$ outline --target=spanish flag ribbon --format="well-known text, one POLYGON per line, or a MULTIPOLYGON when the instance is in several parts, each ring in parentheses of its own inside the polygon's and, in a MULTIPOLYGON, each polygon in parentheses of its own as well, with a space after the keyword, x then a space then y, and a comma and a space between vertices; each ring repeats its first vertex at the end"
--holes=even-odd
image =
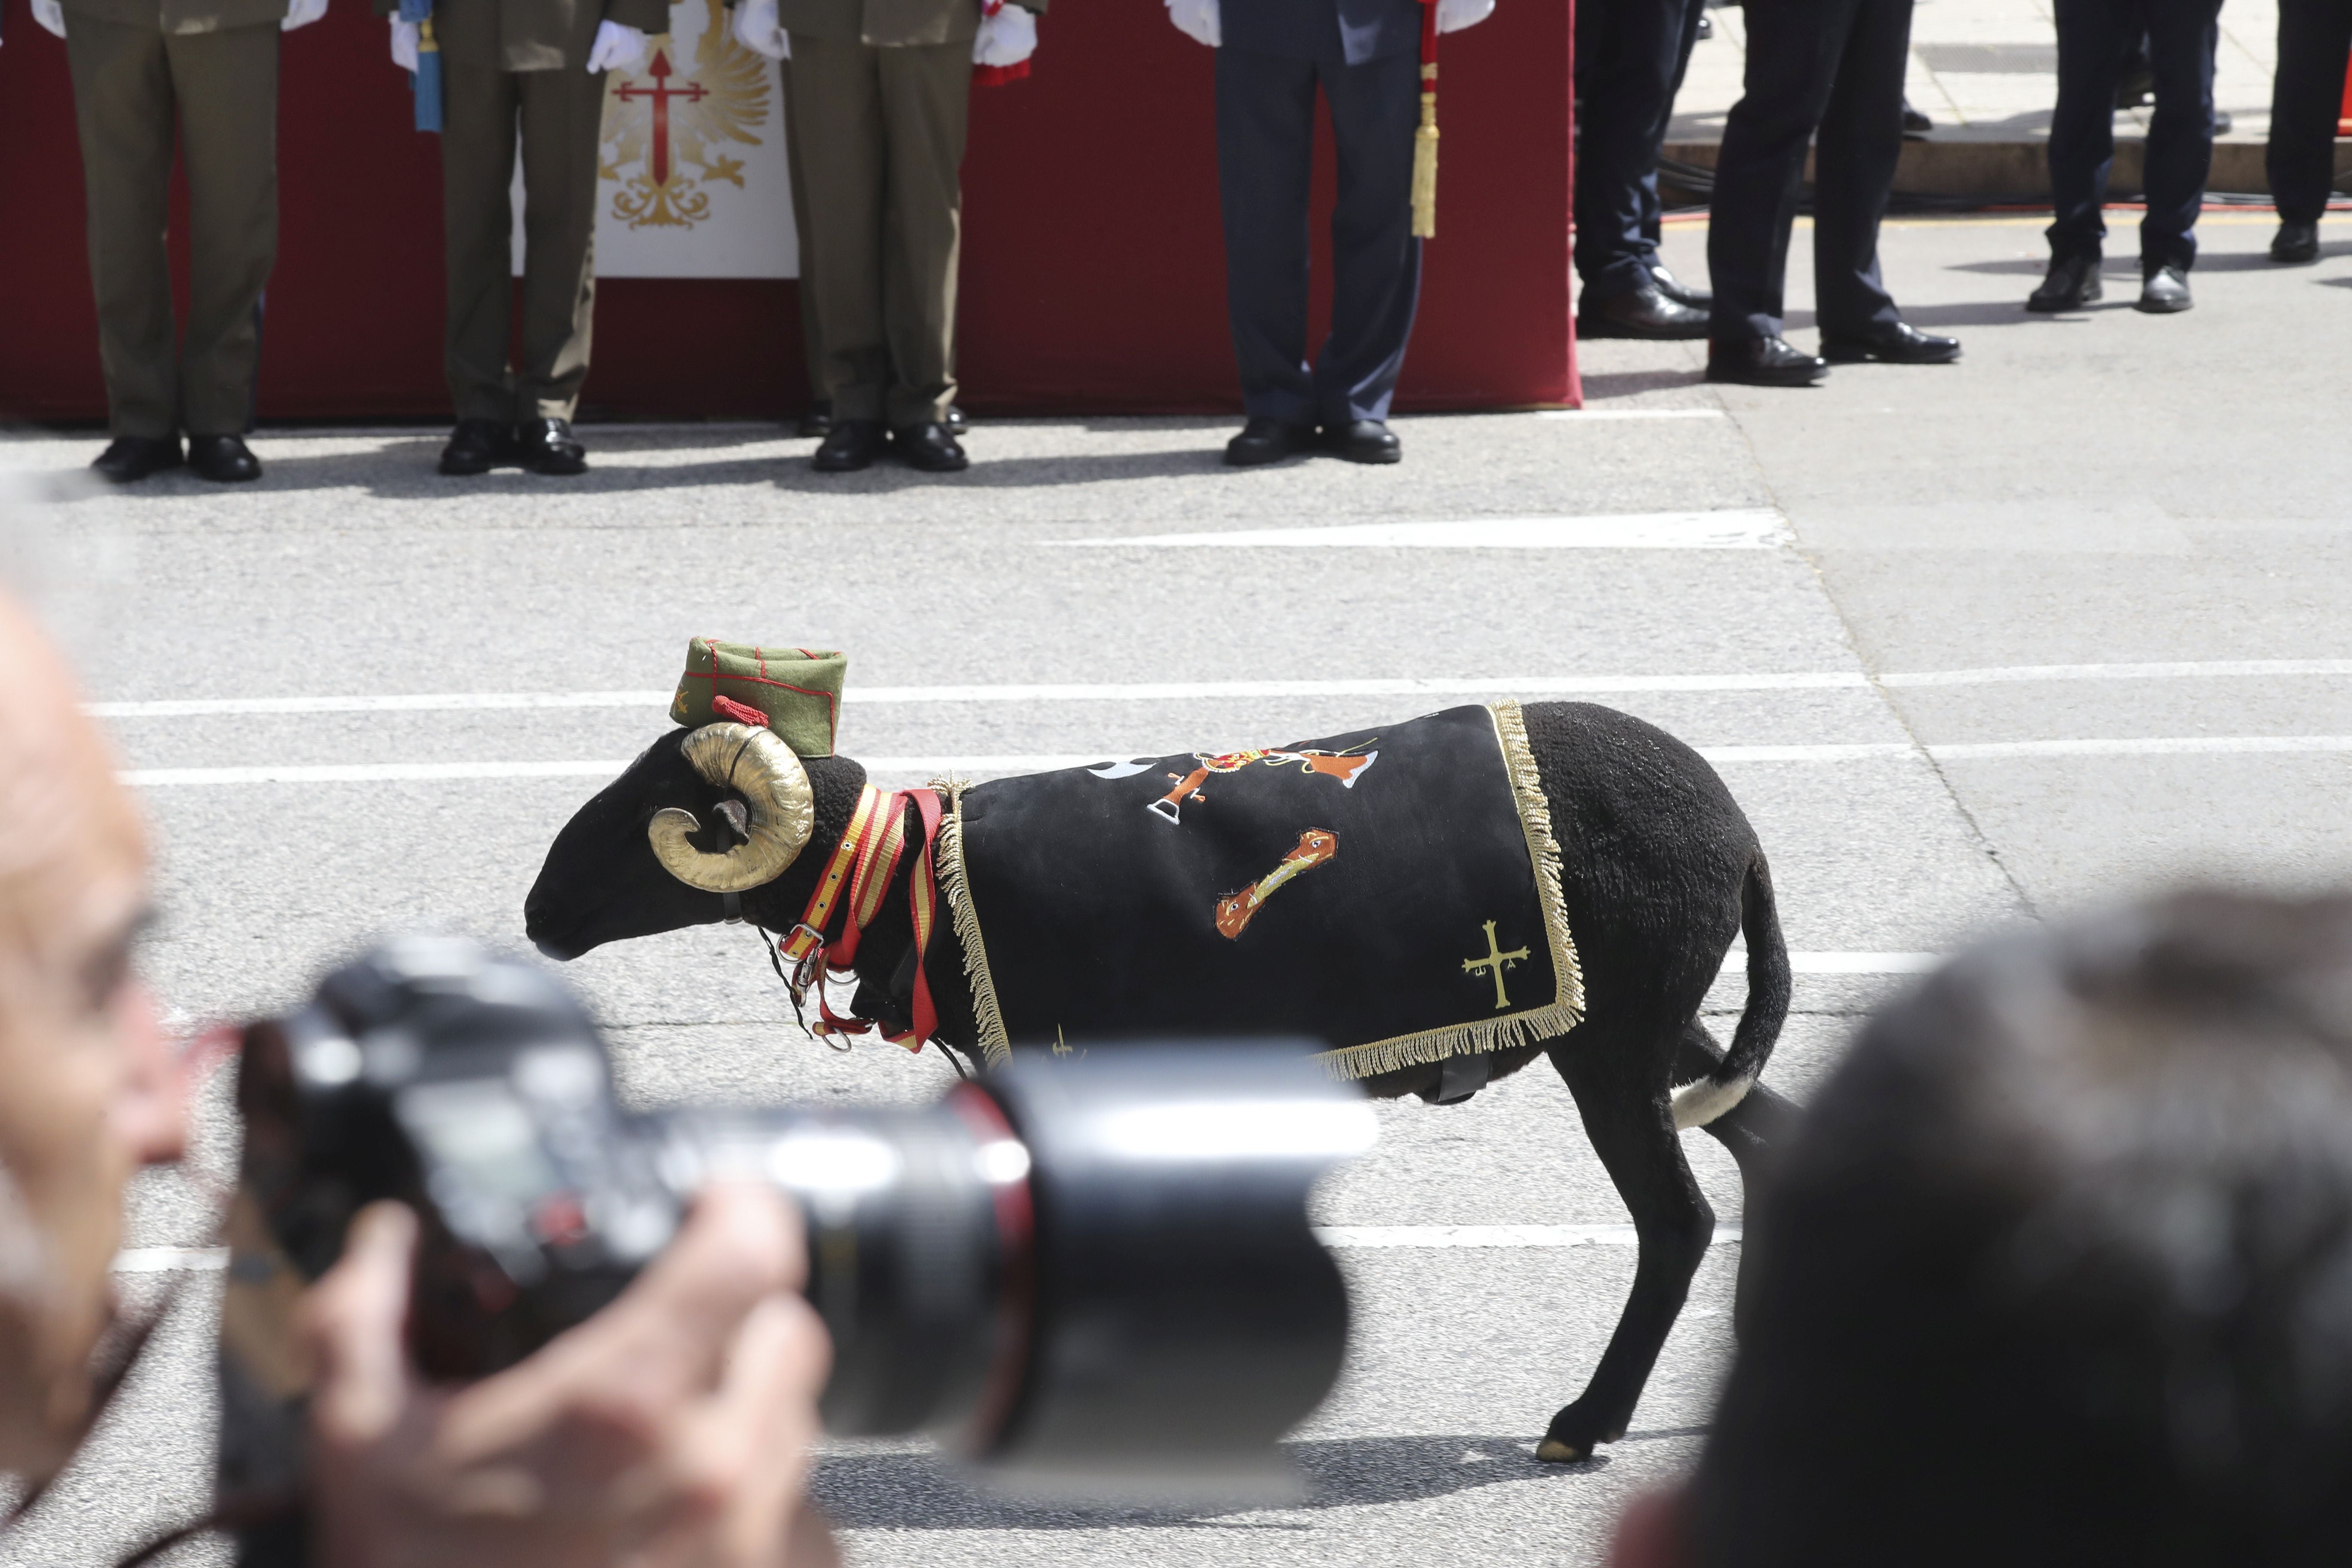
POLYGON ((1439 134, 1436 118, 1438 0, 1423 0, 1424 11, 1420 67, 1422 81, 1420 123, 1415 134, 1411 188, 1411 235, 1423 239, 1434 237, 1438 142, 1439 134))

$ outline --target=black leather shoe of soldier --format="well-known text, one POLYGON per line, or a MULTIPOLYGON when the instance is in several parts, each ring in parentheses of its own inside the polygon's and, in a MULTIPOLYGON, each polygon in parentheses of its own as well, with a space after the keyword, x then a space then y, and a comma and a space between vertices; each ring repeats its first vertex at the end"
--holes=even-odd
POLYGON ((2269 248, 2269 258, 2274 264, 2299 265, 2315 262, 2319 256, 2318 224, 2283 219, 2269 248))
POLYGON ((1822 357, 1832 363, 1854 363, 1868 360, 1904 364, 1939 364, 1956 362, 1960 356, 1961 345, 1958 338, 1925 333, 1905 322, 1898 321, 1888 327, 1865 334, 1848 335, 1822 332, 1822 357))
POLYGON ((959 437, 968 433, 969 424, 965 415, 959 405, 951 404, 947 407, 943 423, 950 433, 959 437))
POLYGON ((500 422, 479 418, 459 419, 438 459, 438 471, 445 476, 465 477, 481 475, 500 465, 514 465, 519 459, 513 430, 500 422))
POLYGON ((2099 258, 2078 255, 2053 258, 2043 282, 2031 294, 2024 308, 2038 313, 2054 313, 2076 310, 2103 299, 2099 258))
POLYGON ((1312 426, 1289 423, 1268 416, 1253 416, 1246 421, 1244 430, 1228 442, 1224 454, 1225 464, 1237 467, 1261 466, 1277 461, 1308 449, 1316 436, 1312 426))
POLYGON ((829 400, 819 400, 813 403, 800 418, 795 428, 797 437, 821 439, 831 433, 833 426, 832 405, 829 400))
POLYGON ((100 478, 117 485, 139 481, 161 471, 181 466, 184 458, 177 437, 157 438, 128 437, 115 438, 90 465, 100 478))
POLYGON ((837 420, 814 457, 813 468, 821 472, 850 472, 868 468, 887 443, 887 428, 877 420, 837 420))
POLYGON ((1575 327, 1580 339, 1630 339, 1654 341, 1696 340, 1708 336, 1709 313, 1675 301, 1656 288, 1643 288, 1597 300, 1588 296, 1581 301, 1575 327))
POLYGON ((1351 462, 1374 465, 1400 463, 1402 457, 1401 442, 1382 421, 1362 419, 1324 427, 1319 442, 1325 451, 1351 462))
POLYGON ((1713 297, 1710 291, 1685 284, 1661 262, 1653 261, 1649 268, 1652 279, 1658 291, 1673 301, 1700 310, 1712 309, 1713 297))
POLYGON ((519 458, 524 469, 550 477, 567 477, 583 473, 588 467, 584 447, 575 437, 569 421, 558 418, 541 418, 524 422, 517 431, 519 458))
POLYGON ((2178 313, 2191 309, 2193 304, 2185 268, 2176 264, 2166 264, 2147 271, 2141 294, 2135 303, 2135 309, 2145 313, 2178 313))
POLYGON ((970 467, 969 457, 944 423, 928 423, 894 431, 892 439, 901 459, 920 471, 934 473, 960 472, 970 467))
POLYGON ((240 437, 234 436, 205 436, 189 437, 187 458, 190 466, 198 476, 212 482, 236 483, 257 480, 262 475, 261 464, 240 437))
POLYGON ((1827 374, 1827 362, 1799 350, 1779 336, 1760 339, 1710 339, 1706 379, 1713 382, 1775 387, 1809 386, 1827 374))

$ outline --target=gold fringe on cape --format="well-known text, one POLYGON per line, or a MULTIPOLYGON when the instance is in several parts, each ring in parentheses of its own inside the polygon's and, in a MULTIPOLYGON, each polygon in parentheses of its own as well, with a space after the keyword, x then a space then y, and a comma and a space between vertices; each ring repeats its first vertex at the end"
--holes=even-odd
MULTIPOLYGON (((1561 857, 1518 702, 1506 700, 1488 705, 1530 857, 1557 984, 1555 998, 1548 1005, 1507 1015, 1319 1053, 1318 1058, 1336 1078, 1355 1079, 1459 1056, 1531 1046, 1565 1035, 1582 1019, 1584 1002, 1580 966, 1567 919, 1561 883, 1561 857)), ((990 969, 962 849, 961 803, 966 784, 948 779, 932 784, 949 796, 950 807, 941 832, 937 870, 948 900, 974 1004, 979 1047, 985 1064, 996 1068, 1010 1059, 1010 1043, 990 969)))
POLYGON ((1557 983, 1556 997, 1549 1005, 1321 1053, 1318 1057, 1337 1078, 1356 1079, 1448 1058, 1530 1046, 1565 1035, 1581 1020, 1584 1001, 1580 963, 1567 920, 1561 883, 1561 852, 1552 832, 1548 804, 1531 752, 1519 703, 1509 700, 1488 704, 1528 847, 1557 983))
POLYGON ((1010 1059, 1009 1038, 991 973, 980 922, 962 855, 961 797, 970 785, 964 781, 950 778, 931 780, 931 787, 948 795, 949 808, 941 828, 936 870, 948 902, 973 1003, 979 1049, 984 1065, 992 1068, 1004 1066, 1010 1059))

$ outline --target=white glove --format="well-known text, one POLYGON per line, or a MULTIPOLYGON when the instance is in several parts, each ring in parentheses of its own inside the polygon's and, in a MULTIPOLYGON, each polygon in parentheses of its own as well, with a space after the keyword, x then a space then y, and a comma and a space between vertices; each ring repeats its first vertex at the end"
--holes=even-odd
POLYGON ((1457 31, 1486 19, 1494 12, 1496 0, 1437 0, 1436 28, 1441 33, 1457 31))
POLYGON ((38 25, 56 37, 63 38, 66 31, 62 10, 58 0, 31 0, 31 12, 38 25))
POLYGON ((972 58, 975 65, 994 68, 1011 67, 1027 59, 1036 50, 1038 39, 1035 18, 1030 11, 1017 5, 1007 3, 993 14, 984 15, 974 41, 972 58))
POLYGON ((395 17, 390 19, 391 39, 391 58, 395 65, 413 73, 419 69, 419 52, 421 37, 420 24, 395 17))
POLYGON ((1178 29, 1200 43, 1211 47, 1221 47, 1222 38, 1219 0, 1167 0, 1171 20, 1178 29))
POLYGON ((731 32, 736 40, 748 49, 772 59, 783 60, 790 58, 789 37, 780 24, 777 0, 740 0, 735 8, 731 32))
POLYGON ((320 20, 324 16, 328 8, 328 0, 290 0, 286 15, 280 24, 282 31, 289 32, 320 20))
POLYGON ((647 36, 641 30, 608 20, 601 21, 585 69, 592 74, 611 70, 627 70, 645 59, 647 50, 647 36))

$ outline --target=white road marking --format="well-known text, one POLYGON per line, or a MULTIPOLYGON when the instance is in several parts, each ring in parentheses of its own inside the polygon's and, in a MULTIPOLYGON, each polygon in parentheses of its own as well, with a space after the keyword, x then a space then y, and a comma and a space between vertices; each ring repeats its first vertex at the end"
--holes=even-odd
POLYGON ((1720 510, 1584 517, 1477 518, 1456 521, 1389 522, 1041 541, 1048 546, 1128 548, 1747 549, 1775 549, 1792 542, 1786 521, 1780 512, 1761 508, 1720 510))
MULTIPOLYGON (((1698 747, 1700 756, 1714 764, 1815 763, 1901 759, 1923 754, 1938 762, 2032 757, 2352 752, 2352 736, 2286 736, 2065 740, 1934 744, 1920 749, 1906 742, 1698 747)), ((289 764, 129 770, 118 776, 132 787, 211 787, 262 784, 479 781, 511 778, 614 777, 629 765, 628 760, 425 763, 289 764)), ((909 756, 866 755, 858 758, 869 774, 935 776, 1018 773, 1099 765, 1108 760, 1101 752, 909 756)))
MULTIPOLYGON (((1941 954, 1922 952, 1792 951, 1788 953, 1792 973, 1802 974, 1910 974, 1932 972, 1944 961, 1941 954)), ((1723 973, 1745 975, 1746 948, 1735 944, 1726 954, 1723 973)))
POLYGON ((226 1268, 230 1250, 225 1247, 174 1247, 125 1248, 117 1253, 111 1267, 117 1273, 158 1273, 182 1270, 215 1271, 226 1268))
MULTIPOLYGON (((1593 1224, 1586 1225, 1507 1225, 1318 1226, 1315 1233, 1327 1246, 1335 1248, 1569 1247, 1595 1245, 1630 1247, 1639 1245, 1635 1227, 1629 1224, 1593 1224)), ((1745 1227, 1738 1222, 1717 1222, 1710 1245, 1739 1242, 1745 1227)))
MULTIPOLYGON (((1868 689, 1874 678, 1858 671, 1615 675, 1501 676, 1491 678, 1352 679, 858 687, 852 695, 858 705, 1315 699, 1333 697, 1506 694, 1534 697, 1670 692, 1868 689)), ((121 720, 232 715, 651 708, 667 710, 670 690, 612 690, 578 692, 402 694, 181 699, 95 702, 85 708, 94 717, 121 720)), ((2063 665, 1883 673, 1874 681, 1892 688, 1960 687, 2041 682, 2352 676, 2352 659, 2276 659, 2225 661, 2063 665)))
POLYGON ((1721 418, 1728 417, 1727 409, 1710 408, 1572 409, 1538 411, 1538 419, 1572 423, 1622 421, 1721 418))
POLYGON ((1937 760, 2052 757, 2336 752, 2352 752, 2352 736, 2262 736, 2080 739, 1938 744, 1927 748, 1937 760))

